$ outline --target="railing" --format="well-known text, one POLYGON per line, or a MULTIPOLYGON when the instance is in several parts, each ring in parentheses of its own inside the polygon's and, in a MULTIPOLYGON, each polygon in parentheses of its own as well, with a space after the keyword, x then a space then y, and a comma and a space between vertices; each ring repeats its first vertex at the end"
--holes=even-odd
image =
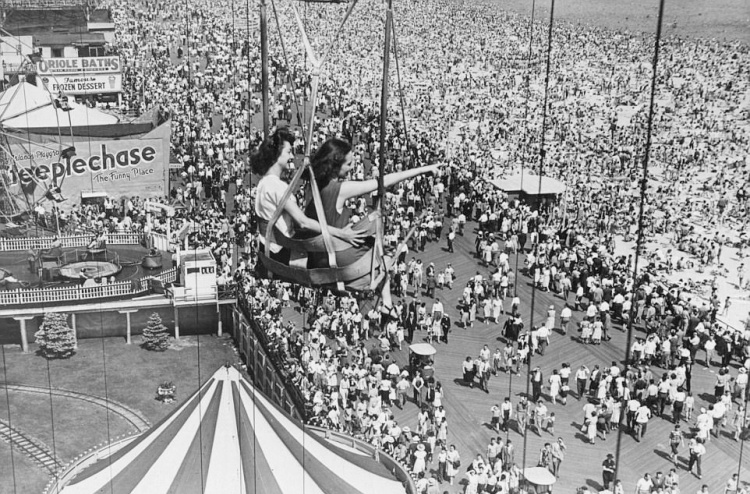
POLYGON ((258 326, 246 301, 240 297, 234 311, 233 335, 245 360, 248 372, 252 378, 254 385, 279 406, 296 418, 305 419, 305 402, 298 388, 285 380, 285 374, 279 367, 279 363, 271 355, 266 334, 258 326))
POLYGON ((170 248, 170 244, 169 240, 165 234, 157 233, 151 233, 150 237, 151 239, 151 246, 161 251, 172 251, 170 248))
POLYGON ((317 426, 305 425, 305 429, 325 436, 327 440, 344 445, 363 453, 372 458, 376 458, 386 469, 394 474, 398 481, 402 482, 406 490, 407 494, 416 494, 417 490, 412 475, 408 470, 406 466, 400 463, 392 456, 364 441, 357 439, 350 435, 317 426))
POLYGON ((154 275, 137 280, 117 282, 105 285, 100 285, 89 287, 83 287, 82 285, 61 287, 53 287, 37 289, 20 289, 5 291, 0 291, 0 306, 13 305, 27 305, 77 301, 140 295, 150 291, 152 278, 158 279, 163 283, 173 283, 177 277, 178 268, 173 268, 154 275))
MULTIPOLYGON (((133 284, 129 282, 118 282, 110 284, 87 287, 80 285, 70 287, 54 287, 39 289, 21 289, 0 292, 0 305, 12 305, 50 303, 92 299, 117 297, 129 295, 140 292, 133 291, 133 284)), ((142 284, 137 281, 139 289, 142 284)))
POLYGON ((178 268, 175 267, 168 270, 165 270, 158 274, 151 276, 158 278, 164 283, 174 283, 177 278, 178 268))
MULTIPOLYGON (((51 248, 54 237, 0 238, 0 251, 24 251, 34 249, 47 249, 51 248)), ((112 233, 107 235, 107 243, 111 245, 136 245, 140 244, 143 238, 143 234, 139 233, 112 233)), ((63 248, 74 247, 85 247, 92 241, 92 235, 75 235, 73 236, 63 236, 59 237, 63 248)))
POLYGON ((38 10, 57 9, 55 8, 71 7, 84 6, 89 3, 85 0, 4 0, 3 4, 4 8, 9 9, 38 10))

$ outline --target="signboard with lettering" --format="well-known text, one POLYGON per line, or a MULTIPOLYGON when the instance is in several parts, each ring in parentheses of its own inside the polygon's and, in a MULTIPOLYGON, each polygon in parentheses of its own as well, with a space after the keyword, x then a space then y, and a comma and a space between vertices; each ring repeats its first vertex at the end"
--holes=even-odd
POLYGON ((90 74, 43 76, 38 77, 36 81, 41 81, 43 87, 54 94, 61 93, 76 95, 110 93, 118 93, 122 91, 122 74, 90 74))
MULTIPOLYGON (((74 205, 82 192, 103 192, 114 198, 138 196, 143 197, 161 197, 167 194, 169 151, 168 141, 159 138, 78 142, 75 146, 75 156, 60 155, 57 144, 43 145, 11 142, 10 146, 16 166, 7 171, 10 188, 37 196, 44 193, 52 185, 60 186, 62 197, 71 198, 70 207, 74 205)), ((66 204, 62 203, 58 206, 64 209, 66 204)))
POLYGON ((42 75, 72 74, 121 73, 121 64, 118 56, 108 56, 104 57, 89 57, 67 58, 50 58, 42 60, 36 63, 37 74, 42 75))

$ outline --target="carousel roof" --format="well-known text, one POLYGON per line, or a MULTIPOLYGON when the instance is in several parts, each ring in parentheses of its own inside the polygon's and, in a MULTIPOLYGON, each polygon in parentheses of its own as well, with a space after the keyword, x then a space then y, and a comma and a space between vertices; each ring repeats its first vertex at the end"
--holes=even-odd
POLYGON ((382 464, 356 449, 329 440, 293 419, 259 392, 233 367, 222 367, 201 388, 161 422, 121 449, 85 469, 61 490, 62 494, 121 493, 212 493, 335 494, 404 493, 405 489, 382 464))

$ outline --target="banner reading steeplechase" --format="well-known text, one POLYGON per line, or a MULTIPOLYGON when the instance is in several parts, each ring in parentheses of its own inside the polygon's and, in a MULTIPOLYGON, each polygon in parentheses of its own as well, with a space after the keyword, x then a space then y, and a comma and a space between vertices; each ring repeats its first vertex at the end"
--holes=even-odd
POLYGON ((15 166, 8 170, 10 188, 17 194, 24 194, 29 197, 37 197, 53 187, 59 187, 63 197, 71 198, 72 202, 78 202, 82 192, 102 192, 115 199, 137 196, 144 198, 165 196, 168 190, 169 138, 169 124, 167 123, 138 138, 111 140, 88 140, 76 143, 74 156, 64 150, 67 146, 60 146, 56 142, 30 143, 11 138, 10 147, 15 166))

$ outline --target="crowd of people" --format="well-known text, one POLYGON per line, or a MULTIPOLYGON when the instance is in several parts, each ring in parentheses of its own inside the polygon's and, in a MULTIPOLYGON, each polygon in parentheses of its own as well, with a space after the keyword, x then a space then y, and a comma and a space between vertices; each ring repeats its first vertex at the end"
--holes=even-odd
MULTIPOLYGON (((398 97, 392 98, 386 136, 386 174, 432 165, 435 173, 407 178, 388 190, 384 203, 386 248, 400 254, 389 275, 394 301, 379 304, 258 276, 258 255, 264 244, 255 213, 258 189, 250 178, 251 152, 262 142, 259 40, 249 34, 243 6, 226 1, 185 4, 171 0, 113 0, 117 52, 125 63, 123 110, 140 113, 159 107, 172 117, 172 153, 184 168, 164 202, 179 206, 171 225, 175 243, 212 249, 218 262, 220 282, 237 284, 239 295, 263 332, 268 351, 305 401, 310 422, 353 434, 391 454, 414 474, 419 492, 432 494, 465 478, 467 493, 517 493, 521 487, 521 464, 507 430, 551 434, 537 461, 557 477, 568 446, 555 435, 555 410, 575 398, 586 402, 578 427, 591 443, 623 427, 639 441, 655 418, 675 422, 669 441, 673 463, 701 476, 701 456, 726 426, 736 441, 743 432, 750 352, 750 328, 731 328, 719 322, 719 311, 729 307, 713 285, 701 298, 691 284, 667 282, 664 275, 693 265, 722 269, 722 248, 747 244, 748 213, 748 198, 741 185, 750 179, 747 153, 750 135, 741 101, 749 85, 750 56, 746 44, 713 40, 664 39, 659 71, 649 191, 644 231, 638 231, 639 183, 646 122, 644 90, 650 80, 651 36, 556 23, 552 33, 553 79, 544 86, 545 24, 490 9, 416 0, 396 6, 399 73, 392 74, 398 97), (449 343, 453 328, 492 323, 502 328, 503 345, 493 350, 487 344, 462 364, 463 382, 491 394, 492 375, 525 372, 529 357, 554 349, 556 335, 580 332, 580 344, 602 344, 631 322, 640 328, 624 363, 575 365, 562 363, 545 379, 540 368, 530 369, 531 394, 518 400, 508 396, 491 408, 494 437, 483 453, 463 461, 452 441, 445 405, 446 390, 429 361, 419 366, 398 365, 396 356, 407 342, 449 343), (564 180, 568 187, 558 203, 540 205, 510 197, 486 181, 518 172, 517 163, 564 180), (461 235, 474 241, 477 271, 466 286, 455 286, 453 265, 437 266, 420 255, 433 243, 452 251, 461 235), (544 324, 525 325, 521 313, 530 305, 515 294, 519 276, 527 276, 538 290, 559 295, 563 305, 549 308, 544 324), (617 243, 642 234, 649 238, 674 231, 672 251, 645 253, 636 278, 633 255, 618 254, 617 243), (702 363, 718 370, 713 402, 693 411, 692 367, 702 363), (416 424, 398 424, 393 408, 419 407, 416 424), (460 314, 452 319, 440 298, 447 293, 460 301, 460 314), (304 314, 303 325, 283 319, 284 309, 293 304, 304 314), (550 103, 547 128, 541 128, 541 95, 547 90, 550 103), (677 462, 686 439, 688 443, 688 465, 677 462)), ((315 51, 330 47, 329 64, 323 67, 310 147, 312 156, 335 137, 351 143, 350 178, 377 178, 379 97, 382 23, 374 5, 356 7, 337 43, 331 44, 343 6, 305 5, 303 22, 315 51)), ((309 111, 313 67, 303 54, 300 34, 284 28, 284 50, 273 20, 269 69, 272 124, 290 127, 290 153, 299 164, 306 130, 297 126, 309 111)), ((63 217, 65 223, 87 231, 166 232, 166 218, 155 213, 149 220, 140 197, 122 202, 80 207, 63 217)), ((636 482, 637 492, 676 492, 676 471, 642 479, 614 479, 613 459, 606 458, 602 487, 617 492, 636 482)), ((362 218, 371 202, 367 194, 344 201, 349 218, 362 218)), ((290 7, 279 4, 280 24, 294 24, 290 7)))

